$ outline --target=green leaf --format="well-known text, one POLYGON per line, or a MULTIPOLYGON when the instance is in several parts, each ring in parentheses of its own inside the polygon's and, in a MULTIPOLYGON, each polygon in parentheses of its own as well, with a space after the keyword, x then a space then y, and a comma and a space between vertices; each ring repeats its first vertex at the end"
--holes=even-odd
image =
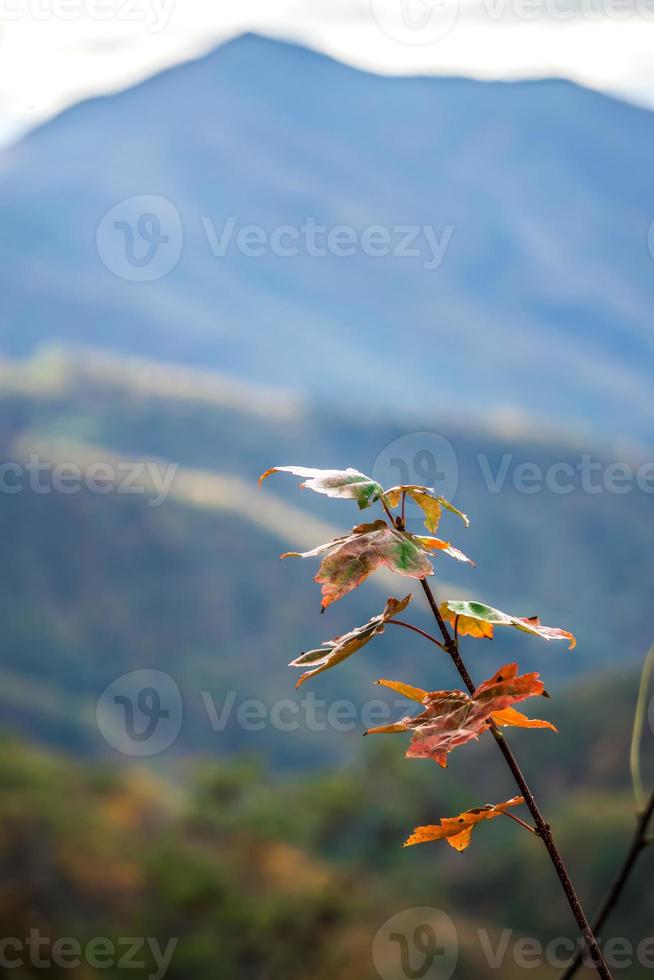
POLYGON ((546 640, 569 640, 569 649, 576 647, 576 640, 573 634, 563 629, 543 626, 537 617, 515 617, 482 603, 471 601, 461 601, 449 600, 442 605, 440 610, 445 619, 453 625, 458 618, 458 631, 460 635, 482 636, 492 638, 495 625, 512 626, 524 632, 541 637, 546 640))
POLYGON ((299 486, 333 498, 344 498, 356 500, 360 509, 366 508, 379 499, 383 492, 380 484, 356 470, 349 468, 345 470, 325 470, 295 466, 282 466, 269 469, 263 473, 259 479, 259 487, 269 475, 279 472, 285 472, 306 478, 299 486))
POLYGON ((334 540, 305 553, 288 552, 281 557, 309 557, 325 554, 314 580, 322 585, 323 609, 360 585, 372 572, 381 567, 386 567, 403 576, 422 579, 433 574, 433 568, 423 549, 419 547, 411 540, 411 536, 390 527, 382 519, 354 527, 351 534, 334 540))

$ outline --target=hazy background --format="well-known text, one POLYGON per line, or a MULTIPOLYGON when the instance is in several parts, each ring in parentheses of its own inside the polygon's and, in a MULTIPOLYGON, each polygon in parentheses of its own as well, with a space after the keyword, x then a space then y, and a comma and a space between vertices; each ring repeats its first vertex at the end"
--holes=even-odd
MULTIPOLYGON (((457 684, 450 668, 412 637, 388 633, 342 667, 295 692, 289 659, 379 612, 390 590, 403 596, 407 580, 372 579, 321 617, 314 561, 278 563, 280 551, 310 548, 357 521, 355 505, 296 492, 294 479, 278 477, 259 491, 255 479, 269 465, 355 466, 385 483, 428 482, 471 515, 469 530, 448 515, 440 531, 478 562, 475 569, 438 559, 435 588, 440 598, 477 596, 515 615, 533 615, 576 632, 576 651, 501 630, 492 644, 466 641, 463 652, 479 682, 511 659, 542 673, 553 698, 541 710, 561 731, 516 733, 514 741, 590 910, 597 904, 626 846, 634 816, 627 755, 640 665, 651 640, 654 248, 653 6, 620 3, 330 4, 114 4, 6 0, 0 11, 0 474, 3 750, 0 767, 0 908, 4 943, 0 974, 123 976, 124 937, 142 936, 139 975, 181 978, 407 978, 391 935, 434 921, 443 949, 422 976, 556 977, 556 962, 529 967, 519 960, 517 940, 575 936, 569 913, 538 843, 506 820, 481 828, 465 856, 437 844, 403 852, 400 845, 413 826, 515 793, 486 741, 454 755, 449 771, 405 758, 402 736, 361 740, 372 704, 395 718, 406 711, 372 684, 383 675, 433 689, 457 684), (56 941, 73 937, 84 948, 78 966, 53 959, 56 941), (40 967, 26 945, 32 929, 47 938, 40 967), (505 929, 512 930, 499 966, 488 962, 505 929), (88 947, 100 937, 114 950, 99 959, 88 947), (155 949, 172 950, 162 968, 155 949)), ((652 934, 651 862, 646 854, 608 934, 636 947, 652 934)), ((645 977, 653 965, 633 955, 614 965, 616 975, 645 977)), ((410 614, 426 629, 429 622, 419 593, 410 614)), ((648 722, 643 759, 652 755, 648 722)))

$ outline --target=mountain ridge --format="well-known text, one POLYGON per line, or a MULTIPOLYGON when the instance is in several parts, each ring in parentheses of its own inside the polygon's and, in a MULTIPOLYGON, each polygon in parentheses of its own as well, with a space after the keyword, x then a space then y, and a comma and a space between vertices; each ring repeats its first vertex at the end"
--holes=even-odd
MULTIPOLYGON (((654 367, 652 328, 654 265, 647 247, 648 224, 654 216, 654 196, 648 176, 654 163, 652 113, 562 80, 515 82, 373 75, 292 44, 248 35, 114 95, 88 101, 50 121, 0 157, 0 196, 9 242, 0 252, 5 307, 0 317, 5 354, 27 354, 46 341, 85 343, 143 356, 216 368, 250 381, 294 388, 303 396, 369 405, 379 392, 378 377, 399 410, 467 411, 481 417, 506 406, 555 423, 577 422, 616 439, 629 434, 651 445, 652 410, 648 380, 654 367), (184 245, 177 265, 158 281, 139 283, 114 274, 97 255, 95 237, 104 215, 123 200, 146 193, 169 201, 180 216, 184 245), (273 253, 269 236, 285 224, 301 232, 307 216, 329 229, 345 224, 358 236, 356 254, 311 257, 304 239, 294 258, 273 253), (383 227, 397 249, 399 227, 429 228, 444 250, 437 268, 428 270, 429 243, 421 236, 415 257, 365 255, 361 238, 371 227, 383 227), (258 258, 243 254, 233 241, 225 255, 214 256, 205 222, 220 236, 231 214, 239 229, 253 223, 267 236, 267 252, 258 258), (423 352, 431 352, 439 366, 437 381, 423 352)), ((120 258, 121 240, 108 244, 110 262, 120 258)))

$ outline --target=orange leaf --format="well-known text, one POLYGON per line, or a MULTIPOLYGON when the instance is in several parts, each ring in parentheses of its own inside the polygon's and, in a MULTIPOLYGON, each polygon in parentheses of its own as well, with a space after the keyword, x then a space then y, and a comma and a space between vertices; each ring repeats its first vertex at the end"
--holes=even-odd
MULTIPOLYGON (((527 698, 544 695, 544 688, 538 674, 532 673, 518 676, 516 664, 508 664, 499 670, 494 677, 481 684, 471 695, 461 691, 444 691, 428 692, 422 700, 425 709, 417 716, 403 718, 393 726, 387 726, 383 729, 371 729, 370 733, 409 731, 413 734, 406 756, 410 758, 431 758, 443 767, 447 767, 447 755, 457 747, 476 739, 490 727, 492 716, 527 698)), ((386 681, 384 685, 399 690, 401 682, 390 682, 386 681)))
POLYGON ((481 821, 492 820, 505 813, 508 808, 524 804, 524 797, 518 796, 500 804, 495 805, 489 804, 483 807, 465 811, 456 817, 448 818, 442 818, 439 825, 430 825, 417 827, 403 846, 410 846, 431 841, 445 839, 451 847, 458 851, 464 851, 468 846, 474 829, 481 821))
POLYGON ((493 712, 491 716, 494 723, 499 726, 504 727, 509 726, 536 729, 550 729, 555 732, 559 730, 551 723, 547 721, 536 719, 531 719, 522 713, 511 707, 508 707, 497 712, 493 712))
POLYGON ((423 703, 428 694, 425 690, 408 685, 401 682, 381 679, 375 682, 379 685, 384 686, 396 692, 409 699, 419 703, 423 703))

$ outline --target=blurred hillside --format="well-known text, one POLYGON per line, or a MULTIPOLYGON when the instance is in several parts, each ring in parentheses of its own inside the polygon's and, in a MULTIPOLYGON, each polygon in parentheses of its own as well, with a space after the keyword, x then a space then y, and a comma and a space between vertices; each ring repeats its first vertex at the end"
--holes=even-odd
MULTIPOLYGON (((458 855, 443 843, 403 850, 399 846, 413 826, 489 800, 498 801, 514 794, 511 782, 489 738, 452 757, 447 774, 430 762, 406 761, 402 736, 358 740, 356 756, 336 772, 299 778, 271 776, 256 759, 181 768, 174 786, 137 767, 119 772, 103 766, 82 766, 4 738, 0 747, 0 913, 8 936, 26 937, 33 928, 45 937, 74 937, 84 946, 94 937, 105 936, 120 949, 121 936, 147 936, 163 950, 177 937, 167 975, 171 979, 239 980, 248 977, 372 980, 378 976, 371 957, 373 939, 386 920, 404 909, 426 906, 446 911, 455 925, 459 946, 457 977, 491 978, 499 973, 488 965, 480 932, 492 949, 502 948, 503 929, 511 930, 499 976, 513 980, 525 974, 513 959, 515 942, 524 935, 543 941, 574 934, 569 912, 539 842, 511 822, 499 820, 478 829, 468 852, 458 855)), ((633 805, 628 778, 627 753, 637 676, 581 684, 551 706, 561 733, 525 732, 512 736, 585 901, 592 907, 599 899, 620 860, 631 832, 633 805)), ((651 927, 654 908, 651 888, 652 854, 646 853, 602 941, 618 936, 637 944, 651 927)), ((101 971, 88 967, 80 976, 121 976, 121 970, 111 963, 101 971)), ((149 947, 138 951, 146 965, 136 976, 153 975, 155 967, 149 947)), ((651 779, 653 740, 649 732, 643 748, 651 779)), ((537 980, 554 980, 555 969, 530 969, 537 980)), ((643 980, 650 972, 634 966, 627 975, 643 980)), ((29 965, 20 976, 39 976, 29 965)))
POLYGON ((124 93, 90 101, 67 111, 0 155, 0 203, 4 237, 0 246, 1 344, 6 354, 26 354, 52 338, 215 368, 251 381, 285 386, 328 402, 395 416, 403 406, 479 417, 503 408, 607 436, 651 442, 654 270, 647 233, 654 214, 654 130, 652 114, 562 81, 487 83, 458 79, 377 77, 292 45, 248 35, 195 62, 174 68, 124 93), (345 252, 300 238, 298 254, 287 255, 288 235, 273 248, 270 236, 282 228, 297 232, 308 223, 334 229, 346 225, 358 241, 345 252), (164 277, 148 282, 148 235, 168 234, 180 260, 164 277), (266 241, 249 252, 237 244, 239 232, 253 224, 266 241), (378 255, 385 236, 417 253, 378 255), (151 195, 147 200, 112 211, 122 200, 151 195), (407 244, 401 228, 417 231, 407 244))
MULTIPOLYGON (((373 469, 377 455, 405 432, 435 428, 440 421, 430 415, 411 422, 353 420, 205 372, 169 373, 164 365, 95 352, 46 351, 32 361, 3 364, 0 403, 0 453, 3 461, 24 466, 35 453, 44 464, 119 465, 123 462, 177 463, 167 499, 157 507, 155 489, 139 477, 142 492, 58 492, 31 488, 24 470, 22 492, 10 492, 13 475, 4 473, 0 525, 6 558, 0 570, 0 611, 4 624, 0 700, 7 723, 47 742, 92 755, 110 751, 97 730, 94 707, 106 685, 127 671, 151 667, 169 672, 181 689, 185 712, 183 731, 169 755, 261 750, 278 764, 294 767, 344 757, 357 746, 361 723, 350 734, 305 732, 301 738, 273 730, 264 738, 238 724, 234 715, 241 701, 258 698, 268 709, 281 698, 300 703, 308 689, 328 704, 347 696, 359 707, 380 693, 371 683, 380 676, 393 676, 433 688, 454 685, 450 668, 415 638, 391 630, 341 668, 294 693, 295 673, 284 666, 301 651, 364 621, 381 609, 386 595, 408 592, 411 581, 375 576, 321 618, 314 560, 277 562, 280 551, 313 546, 359 520, 355 505, 296 491, 296 480, 279 477, 258 491, 255 478, 267 464, 294 462, 373 469), (211 726, 202 692, 219 708, 232 696, 236 706, 221 730, 211 726)), ((520 493, 509 479, 500 493, 489 493, 476 457, 485 453, 494 470, 506 452, 517 462, 577 461, 582 446, 461 428, 447 430, 460 469, 456 501, 473 519, 468 531, 453 517, 445 517, 440 530, 479 562, 476 570, 437 558, 435 587, 442 598, 477 594, 498 607, 572 629, 580 640, 575 652, 503 630, 492 644, 469 641, 471 668, 478 681, 490 675, 499 664, 518 657, 523 668, 540 670, 551 688, 571 676, 636 662, 652 638, 648 598, 653 537, 650 496, 635 490, 630 494, 520 493)), ((411 617, 429 627, 420 594, 411 617)))

